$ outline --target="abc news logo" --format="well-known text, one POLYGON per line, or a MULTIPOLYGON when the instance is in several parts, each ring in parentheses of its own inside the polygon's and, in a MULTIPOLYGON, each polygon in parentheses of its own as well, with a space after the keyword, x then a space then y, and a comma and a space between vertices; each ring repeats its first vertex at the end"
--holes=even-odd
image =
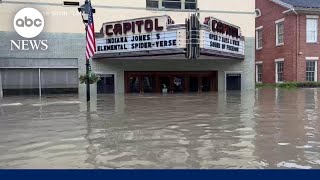
POLYGON ((32 27, 34 25, 36 27, 41 27, 42 23, 42 20, 38 18, 38 19, 33 20, 29 18, 26 15, 24 19, 19 18, 16 22, 15 21, 17 27, 32 27))
MULTIPOLYGON (((33 8, 23 8, 16 14, 13 23, 15 31, 21 36, 25 38, 29 39, 33 38, 37 36, 42 32, 44 25, 44 19, 41 13, 37 10, 33 8)), ((29 40, 23 39, 25 40, 10 40, 11 42, 11 49, 9 50, 46 50, 48 49, 47 40, 29 40)))

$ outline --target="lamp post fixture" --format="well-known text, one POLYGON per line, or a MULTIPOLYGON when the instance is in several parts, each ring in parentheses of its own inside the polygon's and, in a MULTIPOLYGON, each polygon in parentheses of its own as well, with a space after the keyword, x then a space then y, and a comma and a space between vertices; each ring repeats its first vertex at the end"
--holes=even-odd
MULTIPOLYGON (((85 26, 86 36, 87 37, 88 22, 89 16, 89 11, 90 5, 88 0, 85 0, 85 4, 84 4, 78 8, 78 11, 81 12, 82 20, 85 26)), ((91 101, 90 100, 90 74, 91 68, 90 64, 89 59, 86 59, 86 92, 87 102, 91 101)), ((92 13, 95 13, 95 9, 92 9, 92 13)))

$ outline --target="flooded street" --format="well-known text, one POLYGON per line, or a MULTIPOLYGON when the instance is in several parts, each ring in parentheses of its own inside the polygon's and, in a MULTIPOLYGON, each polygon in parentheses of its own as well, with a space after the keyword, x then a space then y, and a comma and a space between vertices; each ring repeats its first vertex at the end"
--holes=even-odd
POLYGON ((134 95, 100 95, 90 104, 90 112, 86 111, 88 105, 76 96, 56 97, 43 97, 40 101, 39 97, 8 97, 0 100, 0 168, 196 168, 297 168, 301 169, 320 168, 320 114, 319 107, 320 89, 277 90, 273 89, 259 89, 251 92, 206 93, 200 94, 170 94, 166 95, 156 94, 134 95))

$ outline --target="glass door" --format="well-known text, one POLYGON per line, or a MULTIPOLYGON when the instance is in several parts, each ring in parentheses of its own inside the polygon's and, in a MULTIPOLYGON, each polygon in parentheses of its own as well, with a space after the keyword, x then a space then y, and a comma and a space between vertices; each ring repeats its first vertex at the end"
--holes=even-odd
POLYGON ((189 79, 189 92, 198 92, 198 77, 191 76, 189 79))
POLYGON ((155 92, 155 78, 152 76, 144 76, 143 79, 143 89, 144 93, 150 93, 155 92))
POLYGON ((132 93, 140 93, 140 80, 139 76, 132 76, 130 77, 129 86, 129 92, 132 93))
POLYGON ((170 82, 170 77, 160 77, 159 80, 160 84, 161 92, 169 92, 170 82))
POLYGON ((210 91, 211 81, 210 83, 210 78, 208 77, 202 77, 202 92, 209 92, 210 91))
POLYGON ((185 90, 185 85, 184 78, 185 80, 184 76, 180 76, 182 77, 172 77, 173 79, 173 92, 178 93, 183 93, 185 90))
POLYGON ((114 76, 113 74, 110 74, 106 75, 100 75, 100 81, 97 82, 97 93, 100 94, 110 94, 114 93, 114 76))

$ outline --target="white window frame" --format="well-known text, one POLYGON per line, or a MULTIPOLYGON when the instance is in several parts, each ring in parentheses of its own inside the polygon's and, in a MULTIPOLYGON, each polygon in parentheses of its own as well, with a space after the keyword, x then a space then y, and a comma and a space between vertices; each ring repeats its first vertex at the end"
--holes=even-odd
MULTIPOLYGON (((256 74, 255 72, 256 76, 256 83, 262 83, 262 78, 260 82, 258 79, 259 79, 258 76, 259 75, 258 72, 258 66, 261 65, 262 67, 263 62, 261 61, 257 61, 256 64, 256 69, 255 67, 256 71, 256 74)), ((262 73, 263 75, 263 70, 262 73)))
MULTIPOLYGON (((319 57, 306 57, 306 62, 309 61, 314 61, 315 63, 314 80, 313 82, 317 82, 318 80, 318 63, 319 57)), ((306 78, 305 80, 307 81, 306 78)), ((308 81, 311 82, 313 81, 308 81)), ((306 72, 307 74, 307 71, 306 72)))
MULTIPOLYGON (((189 11, 196 11, 196 9, 185 9, 185 6, 186 0, 180 0, 181 5, 181 9, 173 8, 168 8, 162 7, 162 2, 165 0, 150 0, 153 1, 158 1, 158 8, 147 7, 146 5, 147 10, 148 9, 157 10, 176 10, 180 11, 178 10, 189 11)), ((198 0, 195 0, 196 7, 198 7, 198 0)), ((168 0, 166 1, 171 1, 169 0, 168 0)), ((147 3, 147 0, 146 1, 147 3)))
POLYGON ((283 83, 283 81, 278 81, 278 64, 279 62, 283 62, 283 69, 282 73, 284 76, 284 58, 279 58, 281 59, 275 59, 275 82, 278 83, 283 83))
POLYGON ((281 18, 283 19, 280 19, 276 21, 275 20, 276 30, 276 46, 280 46, 284 45, 284 36, 285 30, 284 32, 285 27, 284 26, 284 22, 285 18, 281 18), (278 29, 278 25, 281 23, 283 23, 283 42, 281 43, 278 42, 278 35, 279 37, 278 29))
POLYGON ((256 50, 259 50, 263 48, 263 26, 260 26, 256 28, 256 50), (257 32, 261 31, 261 37, 262 35, 261 39, 262 43, 261 41, 261 47, 259 47, 259 33, 257 32))
POLYGON ((306 42, 309 43, 317 43, 318 41, 318 29, 319 21, 318 23, 319 16, 313 15, 307 15, 306 18, 306 42), (308 28, 308 20, 315 20, 316 22, 315 37, 315 39, 311 41, 308 40, 308 31, 309 33, 308 28))

